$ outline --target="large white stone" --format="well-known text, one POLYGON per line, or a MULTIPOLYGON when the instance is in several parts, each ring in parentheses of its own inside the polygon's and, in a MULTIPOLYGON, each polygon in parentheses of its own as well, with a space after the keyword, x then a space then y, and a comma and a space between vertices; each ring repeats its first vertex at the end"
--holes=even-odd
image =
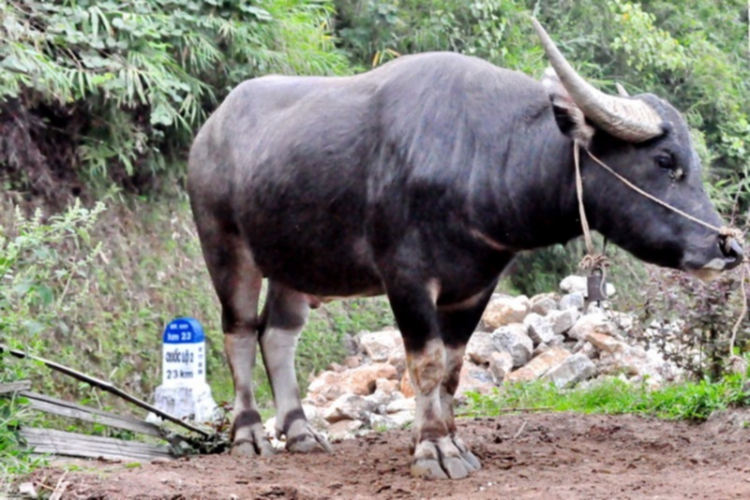
POLYGON ((466 358, 479 365, 485 365, 489 363, 491 354, 496 351, 496 349, 490 332, 476 331, 472 335, 467 345, 465 353, 466 358))
POLYGON ((549 318, 533 312, 527 315, 524 320, 524 323, 527 327, 527 333, 534 343, 534 345, 545 344, 549 342, 554 338, 555 334, 552 321, 549 318))
POLYGON ((560 299, 559 308, 562 309, 574 308, 582 312, 585 304, 585 296, 581 293, 576 292, 574 293, 570 293, 565 295, 560 299))
POLYGON ((524 365, 530 359, 533 348, 533 342, 527 334, 527 326, 521 323, 515 323, 495 329, 492 334, 492 339, 497 350, 508 352, 513 357, 513 367, 516 368, 524 365))
POLYGON ((314 404, 319 406, 324 405, 340 396, 345 392, 342 386, 343 373, 328 371, 324 371, 312 380, 309 385, 306 400, 310 401, 314 404))
MULTIPOLYGON (((560 289, 566 293, 579 293, 584 297, 588 296, 587 280, 586 276, 571 275, 563 279, 560 284, 560 289)), ((614 296, 616 292, 614 285, 608 282, 605 287, 605 294, 608 298, 614 296)))
POLYGON ((415 417, 415 411, 403 411, 395 413, 388 414, 388 418, 392 421, 395 427, 401 428, 414 421, 415 417))
POLYGON ((579 318, 568 332, 567 337, 579 340, 585 340, 588 333, 595 333, 612 336, 615 336, 615 327, 603 313, 590 313, 579 318))
POLYGON ((638 382, 645 381, 649 386, 654 387, 660 386, 667 380, 679 380, 683 375, 682 371, 671 362, 667 361, 658 353, 654 351, 646 351, 640 346, 629 346, 625 349, 609 353, 602 353, 598 363, 601 372, 607 374, 621 374, 629 378, 631 382, 638 382))
POLYGON ((361 347, 364 351, 373 361, 380 362, 388 361, 395 351, 399 350, 403 351, 403 342, 399 330, 387 329, 382 331, 362 333, 359 338, 359 342, 361 347))
POLYGON ((585 297, 587 294, 587 282, 585 276, 571 275, 564 278, 560 283, 560 288, 563 292, 568 293, 579 293, 585 297))
POLYGON ((324 419, 330 423, 334 423, 343 420, 357 420, 365 418, 366 414, 375 411, 377 406, 376 402, 366 397, 354 394, 343 394, 329 405, 324 414, 324 419))
POLYGON ((495 387, 493 378, 489 371, 485 369, 469 363, 463 363, 459 378, 459 384, 455 396, 459 398, 463 397, 467 391, 476 392, 483 394, 487 394, 495 387))
POLYGON ((587 332, 584 339, 600 350, 608 353, 619 352, 623 352, 627 350, 629 346, 625 343, 618 340, 612 336, 595 332, 587 332))
POLYGON ((544 294, 536 295, 530 299, 531 307, 531 312, 533 312, 543 316, 549 313, 550 311, 558 309, 558 304, 556 294, 552 293, 546 293, 544 294))
POLYGON ((414 421, 415 413, 406 411, 384 415, 371 414, 370 416, 369 424, 370 428, 380 431, 383 431, 402 427, 414 421))
POLYGON ((310 423, 313 427, 319 430, 323 430, 327 428, 328 424, 324 417, 324 410, 321 408, 310 404, 302 403, 302 408, 304 412, 306 417, 310 423))
POLYGON ((513 358, 510 353, 503 351, 496 351, 491 354, 489 362, 489 371, 493 378, 494 384, 500 384, 505 380, 507 375, 513 370, 513 358))
POLYGON ((482 323, 488 331, 492 331, 502 326, 510 324, 523 322, 524 318, 530 309, 531 305, 529 299, 522 295, 517 297, 499 296, 492 299, 488 305, 482 317, 482 323))
POLYGON ((588 379, 597 374, 597 368, 591 360, 583 353, 577 353, 567 358, 558 366, 549 370, 543 377, 551 381, 559 388, 570 386, 588 379))
POLYGON ((538 379, 550 370, 558 366, 573 354, 561 347, 552 347, 537 356, 524 366, 510 373, 506 378, 506 382, 511 382, 532 381, 538 379))
POLYGON ((579 311, 574 308, 571 308, 559 311, 551 311, 546 317, 552 325, 553 333, 557 335, 566 333, 575 323, 578 319, 580 315, 579 311))
POLYGON ((397 399, 388 404, 386 410, 388 414, 392 413, 407 412, 409 411, 414 412, 416 409, 416 401, 414 397, 404 398, 397 399))

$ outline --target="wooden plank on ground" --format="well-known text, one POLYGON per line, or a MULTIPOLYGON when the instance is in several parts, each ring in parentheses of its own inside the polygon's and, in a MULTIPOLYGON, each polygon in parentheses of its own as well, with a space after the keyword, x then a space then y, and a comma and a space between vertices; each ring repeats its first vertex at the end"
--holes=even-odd
POLYGON ((135 418, 117 415, 98 409, 85 406, 40 394, 25 391, 20 394, 29 400, 29 407, 35 410, 89 422, 97 423, 108 426, 128 430, 134 432, 157 437, 162 437, 158 426, 135 418))
POLYGON ((16 357, 24 359, 32 359, 38 361, 55 370, 87 383, 93 386, 114 394, 123 399, 151 412, 160 417, 190 430, 198 433, 207 438, 211 438, 213 433, 209 429, 200 427, 185 421, 135 397, 125 392, 108 382, 90 376, 68 367, 52 361, 36 356, 31 355, 19 350, 11 349, 4 344, 0 344, 0 353, 7 352, 16 357))
POLYGON ((47 453, 62 456, 85 458, 102 458, 112 460, 122 460, 149 461, 157 458, 164 459, 173 459, 168 446, 150 444, 97 436, 93 436, 50 429, 23 427, 20 431, 28 446, 33 449, 35 453, 47 453))
POLYGON ((31 382, 28 380, 21 380, 8 383, 0 384, 0 394, 8 394, 23 391, 29 390, 31 387, 31 382))

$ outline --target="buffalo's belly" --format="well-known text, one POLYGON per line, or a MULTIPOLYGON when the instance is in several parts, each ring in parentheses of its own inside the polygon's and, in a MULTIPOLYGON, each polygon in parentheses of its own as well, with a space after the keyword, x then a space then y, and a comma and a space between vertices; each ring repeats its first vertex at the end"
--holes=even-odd
POLYGON ((381 280, 364 237, 345 233, 333 223, 326 226, 305 225, 302 220, 277 226, 267 225, 249 229, 248 242, 256 263, 265 276, 303 293, 324 297, 348 297, 362 295, 376 295, 382 292, 381 280))
POLYGON ((374 268, 360 265, 352 259, 340 254, 317 253, 293 248, 285 248, 253 247, 253 253, 258 264, 265 276, 300 292, 321 297, 348 297, 376 295, 382 293, 382 286, 378 275, 374 268))

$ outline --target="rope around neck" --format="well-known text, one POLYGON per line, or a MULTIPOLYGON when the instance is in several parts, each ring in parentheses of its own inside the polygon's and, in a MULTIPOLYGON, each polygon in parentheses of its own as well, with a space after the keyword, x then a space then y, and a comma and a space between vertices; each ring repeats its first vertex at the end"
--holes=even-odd
POLYGON ((593 243, 590 232, 590 229, 585 212, 583 200, 583 191, 582 178, 580 170, 580 151, 578 142, 576 139, 574 149, 574 159, 576 178, 575 177, 577 196, 578 200, 579 214, 588 255, 593 255, 594 253, 593 243))
POLYGON ((593 274, 594 270, 598 270, 602 275, 599 284, 599 297, 606 297, 606 268, 608 265, 607 259, 604 253, 596 253, 594 247, 583 201, 583 189, 582 178, 580 170, 580 164, 579 143, 575 140, 574 155, 574 159, 576 178, 575 178, 580 220, 587 250, 587 254, 584 256, 579 264, 579 268, 586 270, 593 274))

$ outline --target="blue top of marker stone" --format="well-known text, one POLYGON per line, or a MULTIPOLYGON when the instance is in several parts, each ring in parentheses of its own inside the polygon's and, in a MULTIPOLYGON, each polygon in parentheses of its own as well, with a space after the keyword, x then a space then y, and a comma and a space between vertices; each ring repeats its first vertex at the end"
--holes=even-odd
POLYGON ((205 334, 199 322, 192 318, 186 317, 184 318, 177 318, 171 321, 166 327, 163 334, 163 343, 168 344, 191 344, 205 342, 205 334))

